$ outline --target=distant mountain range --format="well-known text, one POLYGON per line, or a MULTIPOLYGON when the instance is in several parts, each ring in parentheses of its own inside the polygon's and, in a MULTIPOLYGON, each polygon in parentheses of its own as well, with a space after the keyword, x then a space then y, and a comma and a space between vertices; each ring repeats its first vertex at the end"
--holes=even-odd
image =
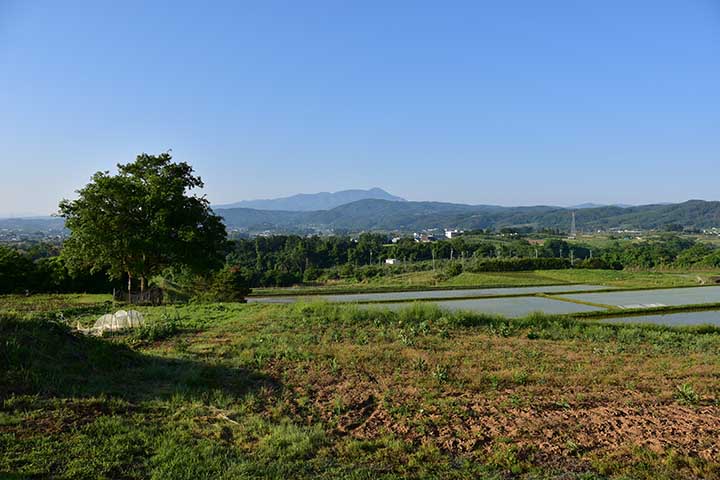
POLYGON ((627 208, 632 206, 633 205, 625 204, 616 204, 610 205, 604 204, 588 203, 584 203, 582 204, 576 205, 568 207, 570 209, 576 209, 597 208, 610 206, 614 206, 623 208, 627 208))
POLYGON ((514 227, 555 228, 570 230, 570 212, 576 210, 577 228, 588 230, 615 228, 642 229, 661 228, 669 224, 679 224, 686 227, 707 228, 720 225, 720 202, 693 200, 678 204, 658 204, 639 206, 607 206, 576 209, 548 206, 506 207, 487 205, 471 205, 435 202, 403 202, 369 199, 350 203, 327 210, 306 212, 270 211, 243 208, 217 209, 217 213, 224 217, 227 227, 251 231, 298 231, 312 229, 338 229, 354 231, 371 230, 398 231, 415 231, 428 228, 457 228, 468 229, 514 227))
POLYGON ((272 199, 246 200, 230 204, 213 206, 215 209, 246 208, 260 210, 285 211, 308 211, 329 210, 339 206, 361 200, 374 199, 393 201, 405 201, 405 199, 392 195, 380 188, 373 188, 366 190, 356 189, 339 191, 334 193, 324 192, 309 194, 299 194, 287 197, 272 199))
POLYGON ((14 218, 0 218, 0 230, 9 230, 27 232, 32 232, 61 231, 64 227, 64 219, 50 216, 40 216, 38 217, 14 218))
MULTIPOLYGON (((294 196, 282 199, 239 202, 239 204, 252 204, 262 208, 213 206, 216 213, 223 217, 228 228, 255 233, 267 231, 278 233, 306 233, 316 231, 397 231, 410 232, 433 228, 445 228, 478 229, 512 227, 555 228, 567 231, 570 227, 571 211, 575 211, 577 227, 580 231, 615 228, 638 229, 662 228, 670 224, 678 224, 684 227, 703 228, 720 227, 720 202, 696 200, 675 204, 657 204, 637 206, 597 206, 585 204, 572 207, 537 206, 506 207, 490 205, 471 205, 451 203, 406 201, 379 189, 370 189, 294 196), (365 198, 327 208, 307 210, 311 205, 336 203, 359 195, 383 196, 388 198, 365 198), (273 210, 280 205, 290 205, 294 210, 273 210)), ((60 217, 0 219, 0 230, 53 231, 61 229, 64 222, 60 217)))

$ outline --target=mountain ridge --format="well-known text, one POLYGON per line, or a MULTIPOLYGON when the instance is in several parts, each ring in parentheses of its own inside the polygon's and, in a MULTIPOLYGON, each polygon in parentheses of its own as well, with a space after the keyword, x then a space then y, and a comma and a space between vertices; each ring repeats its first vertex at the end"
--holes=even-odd
POLYGON ((268 199, 245 200, 227 204, 213 206, 215 209, 248 208, 257 210, 280 211, 309 211, 328 210, 352 202, 369 199, 379 199, 391 201, 407 201, 402 198, 391 194, 380 188, 374 187, 366 190, 360 189, 351 189, 332 192, 319 192, 310 194, 302 193, 284 197, 268 199))
MULTIPOLYGON (((570 228, 571 212, 575 212, 577 226, 579 230, 591 231, 599 229, 645 229, 662 228, 672 223, 691 228, 703 228, 720 227, 720 201, 691 200, 675 204, 660 203, 636 206, 604 206, 580 209, 552 206, 524 206, 510 207, 491 205, 472 205, 443 202, 394 201, 378 199, 364 199, 325 210, 301 211, 265 210, 246 208, 214 208, 215 213, 223 217, 228 229, 252 232, 298 233, 356 231, 417 231, 433 228, 459 228, 467 230, 476 229, 512 227, 555 228, 566 231, 570 228)), ((0 219, 0 229, 31 231, 45 231, 62 229, 63 219, 55 217, 42 218, 22 218, 0 219)))
MULTIPOLYGON (((395 202, 372 199, 345 204, 329 210, 304 212, 290 212, 264 211, 249 209, 217 209, 229 228, 251 230, 298 230, 320 227, 328 229, 358 230, 420 230, 428 228, 454 228, 473 229, 529 226, 535 228, 556 228, 569 230, 572 208, 549 206, 531 206, 509 207, 485 205, 472 205, 436 202, 395 202)), ((605 206, 576 210, 576 220, 578 228, 588 230, 615 228, 639 228, 643 229, 660 228, 672 223, 694 228, 708 228, 720 225, 720 201, 690 200, 679 204, 654 204, 638 206, 605 206)))

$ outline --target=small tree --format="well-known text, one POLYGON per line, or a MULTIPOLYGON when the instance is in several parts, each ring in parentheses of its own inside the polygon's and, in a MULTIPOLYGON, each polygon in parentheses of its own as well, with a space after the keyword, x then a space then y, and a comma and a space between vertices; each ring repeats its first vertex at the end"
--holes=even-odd
POLYGON ((237 267, 226 266, 215 274, 211 281, 210 289, 207 295, 209 300, 222 302, 244 302, 248 293, 250 293, 248 273, 237 267))
POLYGON ((77 201, 63 200, 58 207, 71 233, 63 248, 63 253, 70 268, 90 268, 93 273, 106 268, 111 278, 119 278, 125 273, 128 278, 128 293, 132 291, 133 279, 139 279, 141 292, 145 288, 147 279, 169 265, 186 266, 201 273, 221 264, 226 246, 226 231, 221 218, 212 213, 207 198, 189 194, 190 190, 204 187, 202 180, 193 174, 193 168, 185 162, 174 163, 169 152, 156 156, 140 154, 135 162, 124 165, 118 164, 118 175, 112 175, 108 172, 98 172, 92 177, 91 182, 79 191, 77 201))

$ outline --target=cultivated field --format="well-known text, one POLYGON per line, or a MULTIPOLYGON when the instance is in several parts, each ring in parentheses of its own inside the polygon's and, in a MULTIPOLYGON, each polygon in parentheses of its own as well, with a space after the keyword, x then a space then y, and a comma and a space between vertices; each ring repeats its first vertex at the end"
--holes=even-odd
POLYGON ((0 307, 0 476, 7 478, 331 478, 492 478, 637 479, 720 478, 720 330, 708 327, 674 330, 663 327, 604 325, 568 317, 535 315, 515 320, 414 305, 397 311, 325 303, 269 304, 211 304, 142 308, 149 325, 131 333, 97 339, 72 332, 65 324, 90 324, 108 306, 102 297, 39 297, 37 312, 26 297, 2 297, 0 307))

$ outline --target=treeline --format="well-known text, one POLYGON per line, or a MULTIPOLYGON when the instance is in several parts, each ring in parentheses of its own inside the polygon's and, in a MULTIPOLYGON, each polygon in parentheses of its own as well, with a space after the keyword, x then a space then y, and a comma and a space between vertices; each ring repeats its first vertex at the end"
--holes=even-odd
POLYGON ((83 292, 92 293, 108 293, 115 285, 108 278, 106 272, 99 272, 94 274, 88 271, 70 273, 64 257, 60 256, 57 248, 43 244, 39 244, 27 250, 21 250, 0 245, 0 294, 34 292, 59 293, 83 292))
MULTIPOLYGON (((365 267, 380 266, 391 272, 425 270, 431 269, 434 262, 462 260, 528 258, 572 258, 581 260, 592 255, 591 249, 583 247, 570 247, 566 242, 559 240, 549 240, 543 245, 532 245, 524 240, 495 243, 488 241, 470 242, 461 237, 455 239, 432 242, 417 242, 409 238, 404 238, 391 245, 389 237, 381 234, 365 233, 354 239, 347 237, 303 237, 292 235, 282 235, 235 240, 232 252, 226 261, 230 264, 247 270, 254 286, 279 286, 330 278, 338 278, 354 276, 365 267), (400 265, 384 266, 386 259, 396 259, 400 265)), ((517 268, 508 263, 507 268, 517 268)))
MULTIPOLYGON (((93 274, 89 269, 70 269, 67 260, 62 254, 60 247, 53 245, 40 243, 24 248, 14 248, 0 245, 0 294, 71 293, 109 293, 114 289, 123 290, 127 281, 126 276, 112 282, 106 269, 93 274)), ((249 281, 248 272, 231 265, 227 265, 204 275, 195 274, 187 269, 171 267, 152 279, 156 285, 162 287, 168 300, 173 301, 186 301, 192 299, 204 301, 241 301, 249 292, 249 281)))
POLYGON ((462 272, 509 271, 574 268, 597 268, 606 269, 680 267, 685 268, 720 268, 720 249, 711 245, 671 235, 659 237, 653 240, 635 243, 615 241, 602 248, 570 242, 560 239, 549 239, 540 244, 534 244, 525 239, 516 239, 500 242, 482 241, 470 241, 463 237, 424 243, 405 238, 392 245, 386 235, 366 233, 355 239, 348 237, 305 237, 286 235, 237 240, 227 262, 243 271, 250 285, 254 287, 284 286, 343 278, 353 278, 359 281, 385 275, 436 269, 452 276, 462 272), (396 265, 386 265, 385 260, 389 258, 399 260, 396 265))
POLYGON ((600 258, 610 268, 659 268, 668 267, 691 268, 720 268, 720 248, 714 245, 674 236, 666 236, 655 240, 630 244, 618 242, 614 243, 602 250, 600 258))
MULTIPOLYGON (((238 240, 232 242, 223 268, 202 276, 192 275, 174 267, 165 270, 163 276, 166 281, 162 286, 169 292, 174 284, 187 295, 221 298, 228 297, 227 291, 246 293, 246 287, 288 286, 301 283, 320 283, 330 280, 349 278, 362 281, 377 277, 411 272, 436 270, 440 276, 451 277, 464 272, 491 272, 575 268, 621 269, 626 268, 720 268, 720 247, 670 235, 643 242, 614 241, 601 248, 554 239, 546 240, 542 245, 532 244, 523 238, 500 242, 472 241, 462 238, 425 243, 403 238, 393 245, 387 236, 379 234, 364 234, 354 239, 350 237, 303 237, 291 235, 238 240), (387 258, 398 259, 395 265, 384 264, 387 258)), ((124 280, 110 282, 105 272, 71 271, 57 246, 39 244, 22 250, 0 246, 0 293, 47 292, 106 292, 123 287, 124 280)))

